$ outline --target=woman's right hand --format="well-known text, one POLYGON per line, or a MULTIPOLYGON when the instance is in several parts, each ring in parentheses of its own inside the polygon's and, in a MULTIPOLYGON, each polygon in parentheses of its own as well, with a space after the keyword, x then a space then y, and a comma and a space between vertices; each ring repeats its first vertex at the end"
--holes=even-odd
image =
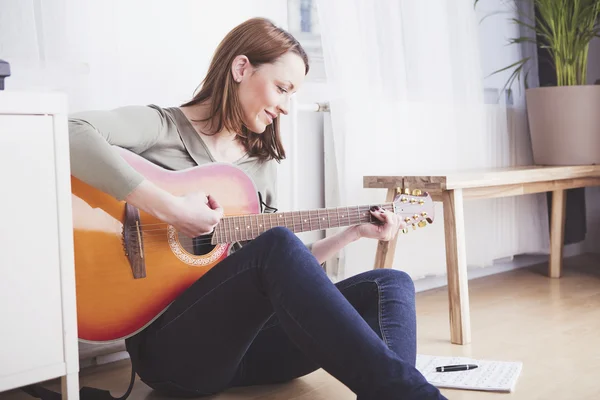
POLYGON ((166 218, 166 222, 172 225, 180 232, 191 238, 207 234, 213 231, 223 216, 223 209, 213 196, 207 195, 203 192, 193 192, 180 197, 175 197, 175 201, 172 210, 174 211, 166 218))
POLYGON ((176 196, 158 187, 148 180, 144 180, 124 199, 129 203, 153 215, 162 221, 173 226, 179 231, 191 238, 212 232, 223 216, 223 210, 214 197, 199 191, 189 193, 183 196, 176 196))

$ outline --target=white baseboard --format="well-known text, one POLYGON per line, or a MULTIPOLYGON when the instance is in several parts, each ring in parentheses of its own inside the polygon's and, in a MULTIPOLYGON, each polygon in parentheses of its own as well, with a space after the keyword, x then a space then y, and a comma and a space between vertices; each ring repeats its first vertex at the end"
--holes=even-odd
MULTIPOLYGON (((469 280, 514 270, 520 268, 529 267, 538 264, 548 262, 549 258, 549 254, 527 254, 514 257, 506 261, 499 261, 491 266, 483 268, 472 268, 468 269, 467 274, 469 280)), ((416 293, 442 287, 447 286, 447 275, 441 275, 437 276, 429 276, 414 281, 416 293)), ((575 243, 564 246, 563 253, 563 257, 571 257, 585 253, 584 243, 575 243)))
POLYGON ((101 355, 96 356, 80 360, 80 368, 84 368, 106 364, 118 361, 129 358, 129 353, 126 351, 118 351, 118 352, 101 355))

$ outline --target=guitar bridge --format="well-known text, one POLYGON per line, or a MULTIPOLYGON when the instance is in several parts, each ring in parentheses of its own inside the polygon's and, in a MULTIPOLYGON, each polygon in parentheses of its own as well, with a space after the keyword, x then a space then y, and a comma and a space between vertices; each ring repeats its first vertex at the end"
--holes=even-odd
POLYGON ((146 277, 146 273, 142 232, 142 228, 140 222, 140 217, 139 210, 135 207, 127 203, 126 202, 123 229, 123 241, 125 253, 128 258, 134 279, 138 279, 146 277))

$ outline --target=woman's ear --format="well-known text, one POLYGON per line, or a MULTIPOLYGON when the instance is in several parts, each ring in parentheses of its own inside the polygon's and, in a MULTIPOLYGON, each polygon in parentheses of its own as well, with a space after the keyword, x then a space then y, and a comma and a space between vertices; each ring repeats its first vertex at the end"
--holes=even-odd
POLYGON ((232 64, 232 74, 234 81, 239 83, 243 80, 245 76, 247 76, 251 68, 252 67, 248 58, 244 55, 239 55, 235 57, 235 58, 232 64))

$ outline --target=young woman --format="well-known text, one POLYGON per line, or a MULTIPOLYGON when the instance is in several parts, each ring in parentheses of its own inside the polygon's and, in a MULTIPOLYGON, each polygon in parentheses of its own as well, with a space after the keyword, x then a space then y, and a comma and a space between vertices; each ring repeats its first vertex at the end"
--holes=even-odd
MULTIPOLYGON (((414 288, 408 274, 395 270, 371 270, 333 285, 319 265, 348 243, 361 238, 391 240, 403 224, 395 214, 379 209, 371 212, 383 225, 366 224, 351 227, 336 236, 305 245, 290 230, 275 227, 234 252, 190 287, 158 318, 142 331, 126 340, 135 372, 150 386, 171 395, 198 396, 213 394, 230 387, 284 382, 323 368, 350 388, 361 399, 439 399, 444 397, 415 369, 416 335, 414 288)), ((232 162, 253 177, 265 206, 276 207, 275 164, 285 157, 279 134, 279 115, 287 114, 290 97, 300 88, 309 69, 307 57, 299 43, 288 33, 264 19, 257 18, 246 21, 231 31, 219 45, 200 89, 193 99, 180 107, 128 106, 106 111, 91 111, 74 114, 70 119, 70 134, 72 175, 161 219, 191 237, 210 233, 224 214, 218 200, 200 191, 177 197, 159 188, 139 174, 116 153, 111 145, 126 148, 165 168, 177 170, 211 162, 232 162)))

